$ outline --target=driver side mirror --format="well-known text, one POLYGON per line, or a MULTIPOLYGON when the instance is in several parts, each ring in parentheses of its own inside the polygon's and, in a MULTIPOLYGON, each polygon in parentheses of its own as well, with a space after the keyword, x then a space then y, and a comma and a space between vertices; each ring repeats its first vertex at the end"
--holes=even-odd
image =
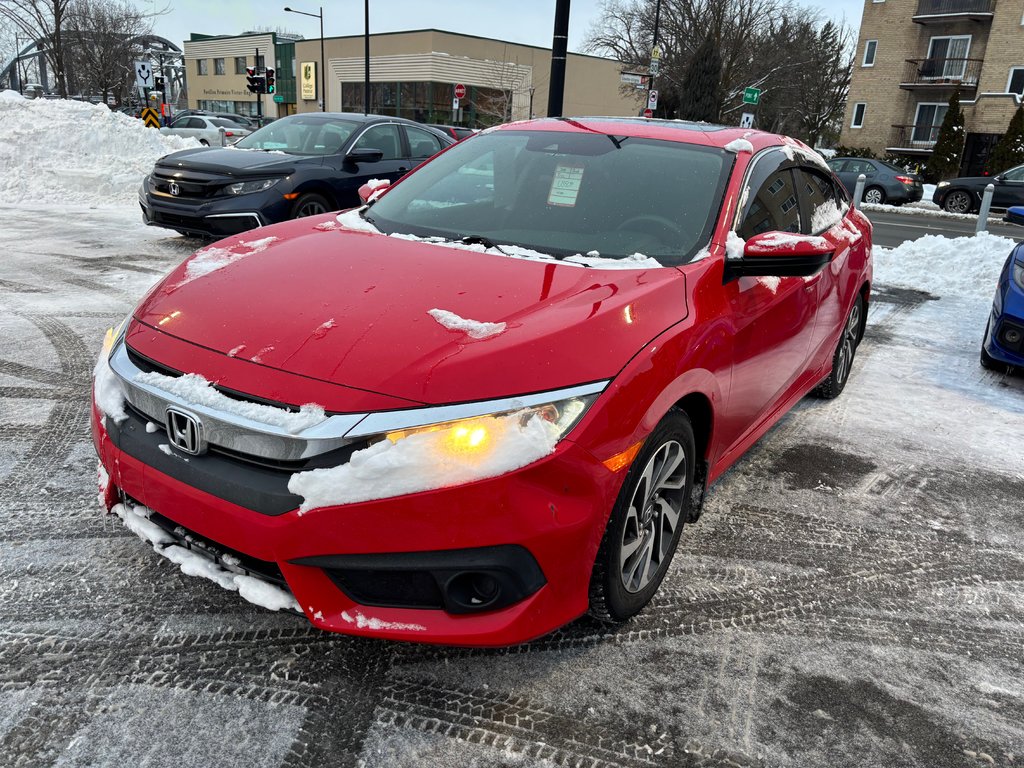
POLYGON ((358 163, 361 162, 377 162, 383 159, 383 151, 375 148, 364 147, 362 148, 354 148, 349 151, 346 156, 347 160, 358 163))
POLYGON ((773 231, 758 234, 746 241, 742 258, 726 258, 726 280, 743 276, 776 276, 781 277, 814 275, 832 260, 835 247, 824 237, 773 231))
POLYGON ((1005 175, 1002 173, 998 173, 1000 174, 996 174, 993 178, 993 181, 997 183, 1001 183, 1005 181, 1005 175))

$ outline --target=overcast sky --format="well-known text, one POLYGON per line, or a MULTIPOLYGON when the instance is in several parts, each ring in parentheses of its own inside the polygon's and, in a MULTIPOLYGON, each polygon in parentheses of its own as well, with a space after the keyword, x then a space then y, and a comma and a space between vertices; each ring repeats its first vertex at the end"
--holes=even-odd
MULTIPOLYGON (((439 3, 421 0, 370 0, 370 33, 432 28, 546 47, 551 46, 555 0, 445 0, 439 3)), ((236 34, 254 27, 283 28, 310 38, 319 37, 319 20, 282 11, 285 6, 316 13, 319 7, 300 0, 215 0, 166 0, 171 11, 155 20, 154 32, 179 45, 193 32, 208 34, 236 34)), ((363 34, 363 3, 358 0, 324 2, 325 36, 363 34)), ((570 50, 579 50, 586 32, 599 15, 599 0, 572 0, 570 20, 570 50)), ((844 19, 858 28, 864 0, 797 0, 798 4, 814 9, 836 20, 844 19)), ((137 0, 139 6, 164 7, 164 0, 137 0)))

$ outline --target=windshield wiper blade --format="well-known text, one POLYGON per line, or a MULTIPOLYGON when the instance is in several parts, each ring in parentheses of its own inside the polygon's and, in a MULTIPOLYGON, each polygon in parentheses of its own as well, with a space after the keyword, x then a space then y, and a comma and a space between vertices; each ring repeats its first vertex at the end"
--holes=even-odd
POLYGON ((478 244, 485 246, 487 248, 493 248, 508 256, 512 255, 486 236, 473 234, 474 235, 467 235, 459 239, 459 242, 467 245, 478 244))

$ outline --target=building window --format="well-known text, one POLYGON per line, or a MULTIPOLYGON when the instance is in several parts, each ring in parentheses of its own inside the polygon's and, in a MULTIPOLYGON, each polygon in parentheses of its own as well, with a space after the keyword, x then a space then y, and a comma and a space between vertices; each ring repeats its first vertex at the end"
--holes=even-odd
POLYGON ((197 67, 197 75, 208 75, 208 60, 204 59, 196 59, 197 67))
POLYGON ((878 40, 868 40, 866 42, 864 55, 862 63, 862 67, 870 67, 874 66, 878 40))
POLYGON ((1011 68, 1007 86, 1007 92, 1019 95, 1024 95, 1024 67, 1015 67, 1011 68))
POLYGON ((917 106, 912 137, 912 142, 916 144, 934 144, 937 139, 939 129, 948 109, 948 103, 922 103, 917 106))
POLYGON ((214 58, 215 72, 216 75, 225 75, 225 58, 214 58))
POLYGON ((942 36, 930 38, 928 60, 921 68, 921 76, 939 79, 962 79, 965 73, 971 41, 971 36, 942 36))
POLYGON ((859 128, 863 127, 866 108, 866 102, 854 103, 851 125, 851 128, 859 128))
POLYGON ((246 57, 242 56, 242 57, 234 57, 235 67, 235 75, 242 75, 246 74, 246 70, 247 62, 246 57))

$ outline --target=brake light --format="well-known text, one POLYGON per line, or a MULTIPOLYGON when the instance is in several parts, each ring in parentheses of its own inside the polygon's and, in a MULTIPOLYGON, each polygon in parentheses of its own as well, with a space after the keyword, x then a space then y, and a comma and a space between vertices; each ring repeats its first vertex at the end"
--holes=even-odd
POLYGON ((911 185, 914 184, 914 180, 912 177, 899 175, 894 178, 898 181, 902 183, 911 185))
POLYGON ((230 137, 234 136, 233 132, 229 131, 225 131, 225 136, 230 137))

